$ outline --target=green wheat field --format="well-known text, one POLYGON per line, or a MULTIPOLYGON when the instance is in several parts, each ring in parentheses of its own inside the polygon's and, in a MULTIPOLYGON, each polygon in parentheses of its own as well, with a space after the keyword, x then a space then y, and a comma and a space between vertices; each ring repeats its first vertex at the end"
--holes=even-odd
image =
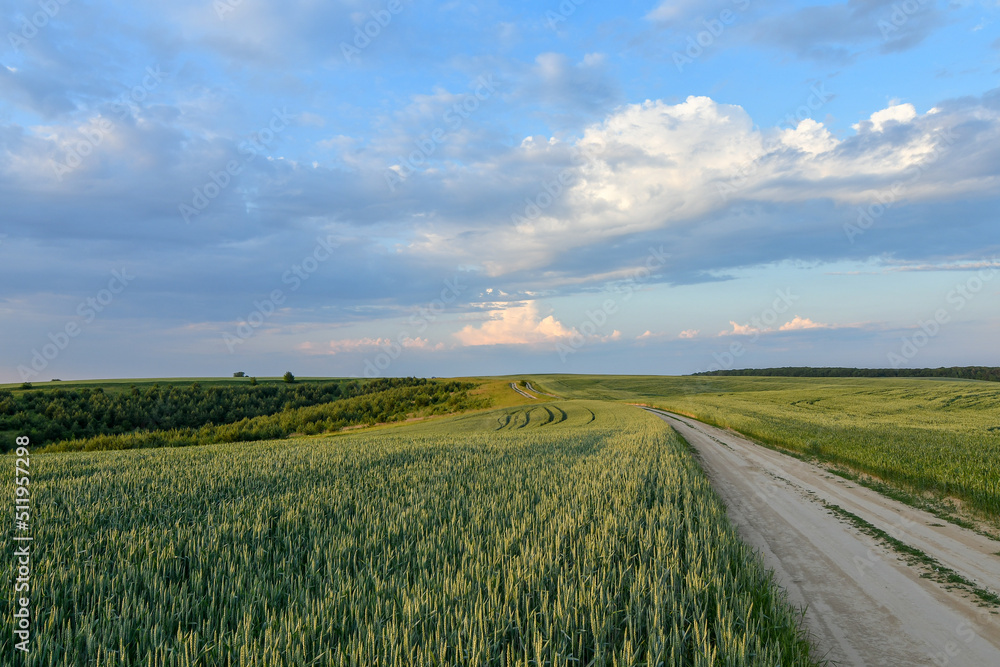
MULTIPOLYGON (((572 666, 625 665, 786 666, 819 664, 801 630, 801 610, 793 609, 752 550, 740 541, 690 449, 664 422, 627 403, 643 403, 682 412, 774 445, 876 477, 897 490, 959 500, 981 516, 995 518, 1000 507, 1000 384, 914 379, 536 376, 429 385, 421 382, 340 389, 342 402, 302 407, 290 402, 280 414, 253 418, 289 424, 285 430, 339 428, 338 432, 263 441, 163 446, 198 440, 143 438, 118 451, 82 451, 72 442, 32 454, 34 556, 32 567, 33 642, 28 665, 336 665, 402 667, 412 665, 572 666), (551 395, 532 401, 514 394, 508 383, 520 379, 551 395), (445 405, 461 414, 440 416, 445 405)), ((0 596, 0 655, 12 656, 12 599, 0 596)), ((162 387, 123 388, 129 401, 167 395, 162 387)), ((21 395, 10 389, 8 418, 34 423, 15 412, 21 395)), ((6 454, 1 467, 5 480, 12 480, 13 454, 6 454)), ((14 581, 14 560, 6 558, 0 568, 8 582, 14 581)), ((195 387, 182 400, 208 400, 195 387)))

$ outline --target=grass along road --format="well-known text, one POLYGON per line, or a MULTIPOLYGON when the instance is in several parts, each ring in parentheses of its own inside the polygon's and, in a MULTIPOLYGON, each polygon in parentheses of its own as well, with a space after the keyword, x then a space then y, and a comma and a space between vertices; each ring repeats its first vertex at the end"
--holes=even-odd
POLYGON ((948 665, 953 667, 1000 665, 1000 616, 966 588, 906 562, 906 558, 839 518, 847 512, 922 553, 978 587, 1000 592, 1000 561, 998 543, 969 530, 939 523, 934 516, 887 498, 811 464, 759 446, 735 434, 687 418, 655 411, 697 450, 704 470, 725 502, 742 538, 759 550, 794 604, 806 607, 806 622, 821 657, 844 665, 948 665))

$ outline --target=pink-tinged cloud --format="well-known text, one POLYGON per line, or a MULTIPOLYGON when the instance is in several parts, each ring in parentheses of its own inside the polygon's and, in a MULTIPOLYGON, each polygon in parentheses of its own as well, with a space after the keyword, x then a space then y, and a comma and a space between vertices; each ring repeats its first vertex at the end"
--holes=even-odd
POLYGON ((809 329, 821 329, 832 328, 830 324, 819 323, 815 322, 808 318, 803 318, 797 315, 794 318, 794 319, 782 325, 779 329, 781 331, 787 331, 809 329))
POLYGON ((699 336, 701 330, 689 329, 687 330, 681 331, 677 338, 684 339, 693 339, 699 336))
POLYGON ((541 319, 536 302, 529 302, 522 304, 498 310, 489 311, 490 319, 479 326, 469 325, 453 335, 465 346, 510 345, 525 345, 555 342, 567 339, 574 335, 574 331, 561 323, 551 315, 541 319))
POLYGON ((759 334, 767 330, 762 330, 749 325, 741 325, 734 321, 730 321, 730 323, 733 327, 733 331, 721 331, 717 336, 728 336, 732 335, 745 336, 759 334))

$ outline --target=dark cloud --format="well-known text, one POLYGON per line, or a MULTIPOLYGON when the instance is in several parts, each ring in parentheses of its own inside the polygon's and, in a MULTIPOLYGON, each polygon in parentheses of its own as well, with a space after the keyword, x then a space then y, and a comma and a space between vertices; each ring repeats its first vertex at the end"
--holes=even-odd
POLYGON ((789 51, 798 56, 822 61, 849 62, 862 52, 875 48, 883 54, 908 50, 920 44, 933 31, 947 24, 948 16, 933 3, 900 3, 895 0, 850 0, 845 3, 804 8, 760 20, 752 26, 752 38, 756 43, 789 51))

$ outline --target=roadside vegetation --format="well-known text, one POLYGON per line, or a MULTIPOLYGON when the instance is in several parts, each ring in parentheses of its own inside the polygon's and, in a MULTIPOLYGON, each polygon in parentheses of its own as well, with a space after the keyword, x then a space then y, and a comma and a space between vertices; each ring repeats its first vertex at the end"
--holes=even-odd
POLYGON ((538 376, 532 383, 564 396, 643 403, 688 415, 719 427, 734 429, 760 443, 782 448, 873 477, 906 492, 915 503, 927 499, 945 503, 939 507, 963 510, 995 525, 1000 514, 1000 387, 992 383, 958 380, 850 378, 738 377, 689 376, 683 377, 538 376))
MULTIPOLYGON (((24 664, 289 665, 495 665, 499 666, 666 665, 792 666, 813 664, 795 612, 751 549, 738 539, 722 504, 681 439, 657 418, 627 406, 585 400, 511 407, 383 430, 318 438, 151 450, 33 455, 32 493, 45 500, 44 517, 36 521, 35 548, 46 556, 33 564, 32 587, 39 592, 36 640, 24 664)), ((0 633, 0 653, 12 654, 10 631, 0 633)), ((0 596, 0 618, 11 618, 10 596, 0 596)), ((11 581, 14 559, 3 559, 1 573, 11 581)))

